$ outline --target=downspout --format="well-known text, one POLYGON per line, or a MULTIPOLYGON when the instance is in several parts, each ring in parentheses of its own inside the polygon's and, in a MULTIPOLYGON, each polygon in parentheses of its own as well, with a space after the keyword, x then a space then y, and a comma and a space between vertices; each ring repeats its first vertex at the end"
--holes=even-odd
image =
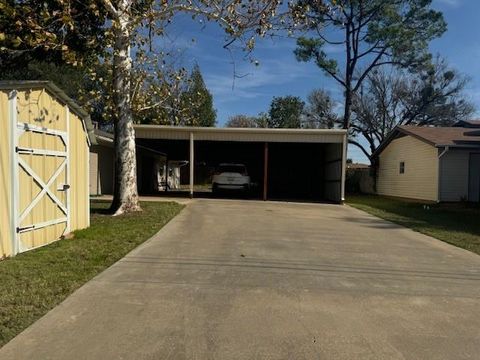
POLYGON ((441 202, 440 201, 441 193, 441 159, 449 150, 449 146, 445 146, 443 150, 438 156, 438 168, 437 183, 438 181, 437 188, 437 203, 441 202))

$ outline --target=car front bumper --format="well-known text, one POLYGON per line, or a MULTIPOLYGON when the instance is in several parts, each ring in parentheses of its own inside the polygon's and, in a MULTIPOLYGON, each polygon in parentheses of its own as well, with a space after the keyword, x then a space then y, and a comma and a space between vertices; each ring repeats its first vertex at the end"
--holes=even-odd
POLYGON ((224 184, 216 183, 212 185, 215 188, 225 190, 243 190, 248 189, 248 184, 224 184))

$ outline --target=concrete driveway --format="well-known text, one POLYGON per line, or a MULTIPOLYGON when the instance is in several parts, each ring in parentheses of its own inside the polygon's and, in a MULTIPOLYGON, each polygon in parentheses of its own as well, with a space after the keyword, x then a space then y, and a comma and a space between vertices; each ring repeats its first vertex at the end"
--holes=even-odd
POLYGON ((346 206, 217 200, 195 200, 156 236, 77 291, 64 302, 6 345, 0 352, 0 359, 289 359, 478 359, 480 352, 480 257, 471 253, 378 219, 346 206))

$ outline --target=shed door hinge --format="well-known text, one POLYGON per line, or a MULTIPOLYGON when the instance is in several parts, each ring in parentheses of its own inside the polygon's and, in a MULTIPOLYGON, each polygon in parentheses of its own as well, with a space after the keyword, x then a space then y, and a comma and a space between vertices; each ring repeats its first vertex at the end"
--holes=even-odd
POLYGON ((15 150, 18 154, 19 152, 26 153, 34 153, 34 150, 33 149, 25 148, 17 146, 16 146, 15 150))
POLYGON ((31 226, 21 227, 17 227, 17 233, 25 232, 26 231, 35 229, 35 225, 29 225, 31 226))

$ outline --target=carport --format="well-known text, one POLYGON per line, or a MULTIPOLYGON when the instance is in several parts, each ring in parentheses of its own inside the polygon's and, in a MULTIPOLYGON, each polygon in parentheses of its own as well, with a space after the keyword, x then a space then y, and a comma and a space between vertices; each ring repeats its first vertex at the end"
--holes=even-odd
POLYGON ((151 125, 135 125, 137 143, 167 154, 168 160, 188 160, 189 174, 188 172, 189 196, 194 197, 194 185, 205 181, 214 166, 223 163, 242 163, 246 165, 255 187, 254 196, 263 199, 327 201, 342 202, 344 198, 346 143, 346 130, 330 129, 275 129, 253 128, 224 128, 178 127, 151 125))

